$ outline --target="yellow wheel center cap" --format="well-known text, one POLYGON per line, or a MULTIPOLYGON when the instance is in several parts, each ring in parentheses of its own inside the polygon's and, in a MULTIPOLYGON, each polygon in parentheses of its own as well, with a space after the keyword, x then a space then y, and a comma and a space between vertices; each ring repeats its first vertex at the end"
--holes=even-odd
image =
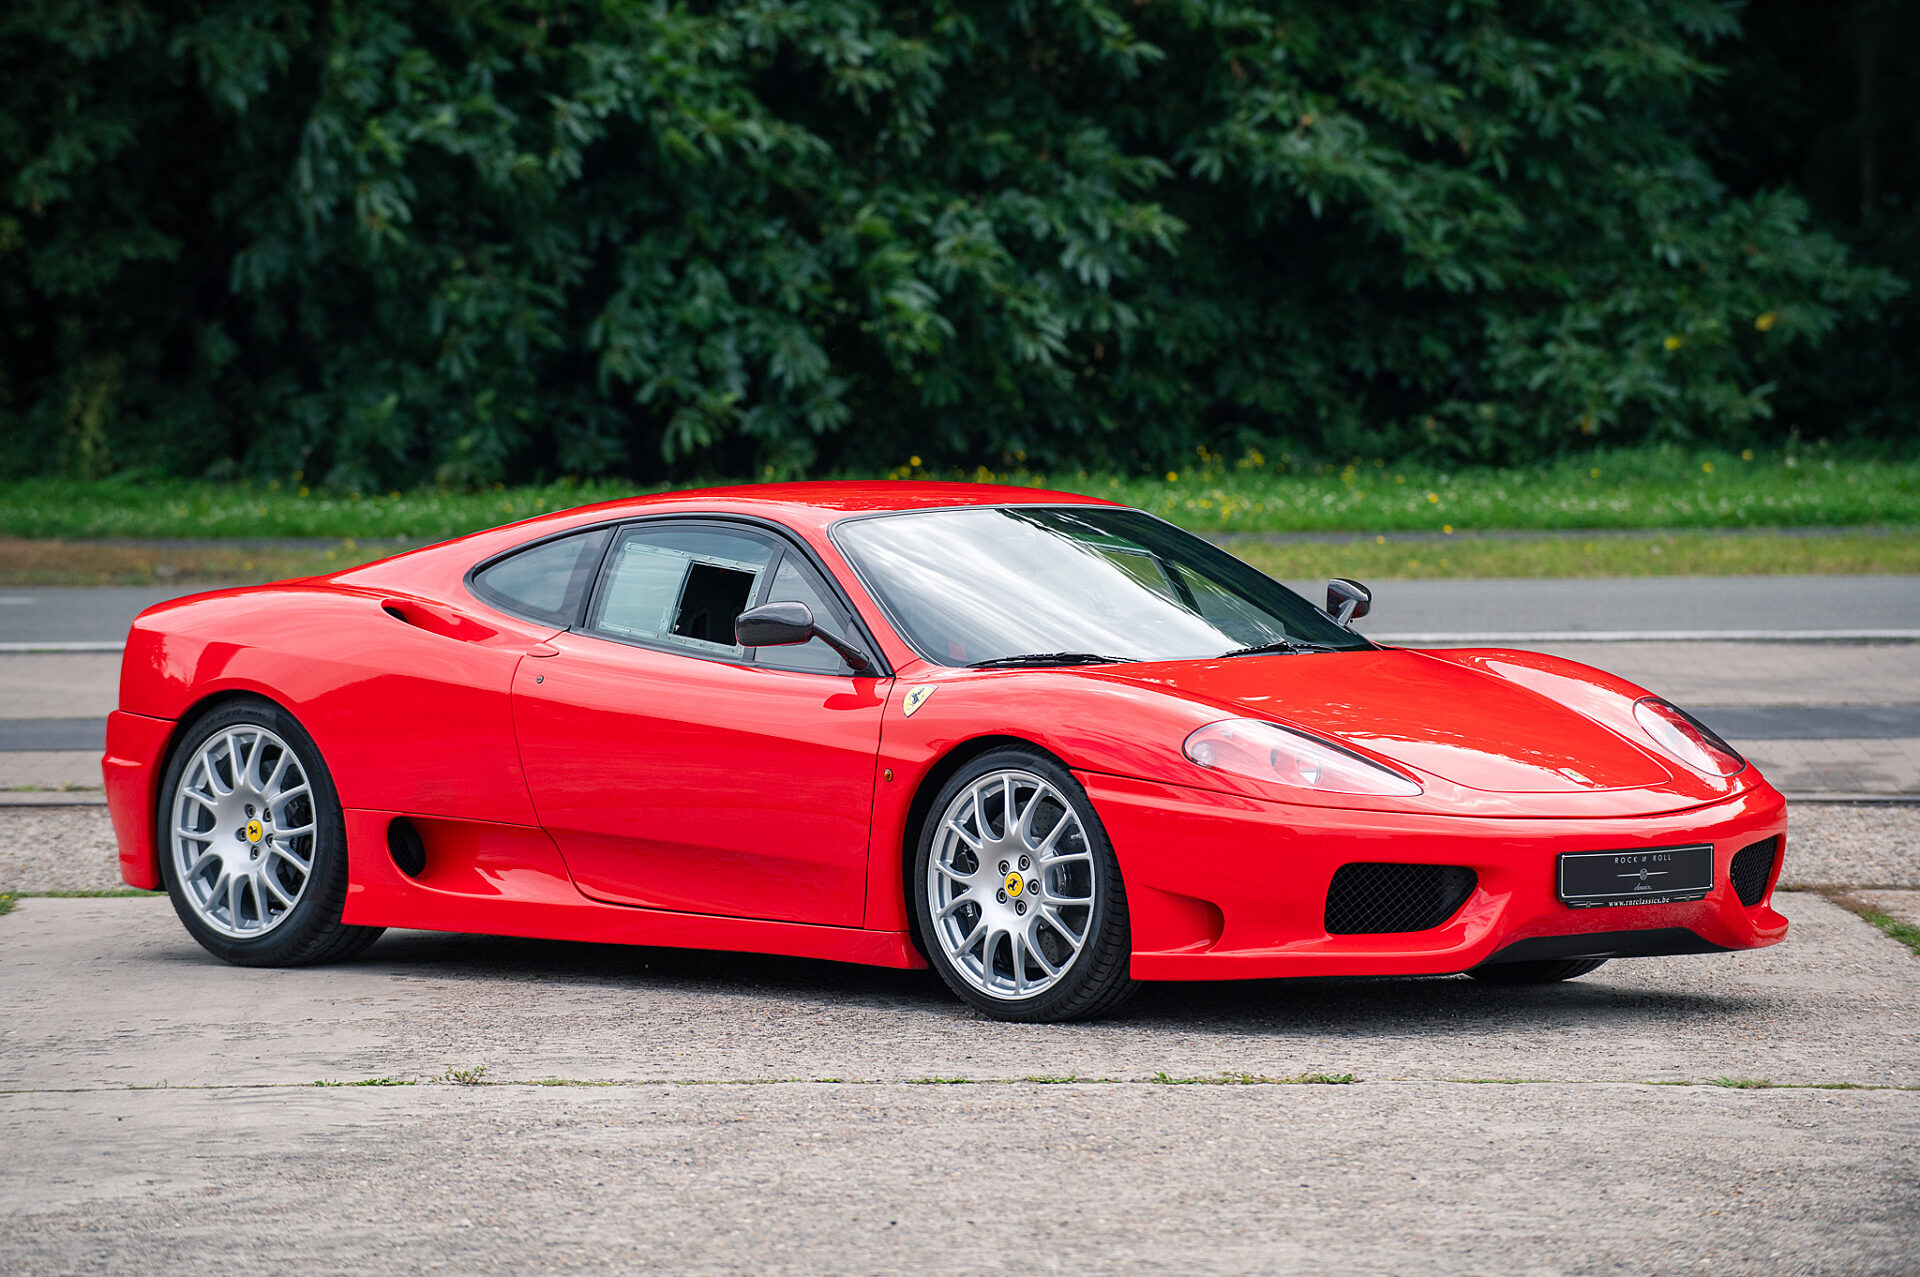
POLYGON ((1012 871, 1007 874, 1004 885, 1009 897, 1017 897, 1022 894, 1025 885, 1021 874, 1017 871, 1012 871))
POLYGON ((248 823, 245 830, 248 840, 254 843, 260 842, 264 833, 263 827, 260 821, 256 819, 248 823))

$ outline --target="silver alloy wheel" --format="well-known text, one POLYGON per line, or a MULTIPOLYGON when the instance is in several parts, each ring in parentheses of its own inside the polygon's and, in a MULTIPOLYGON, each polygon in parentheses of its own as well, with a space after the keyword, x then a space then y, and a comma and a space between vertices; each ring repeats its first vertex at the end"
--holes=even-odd
POLYGON ((311 877, 316 834, 316 812, 308 777, 297 756, 282 738, 264 727, 242 723, 218 732, 202 744, 181 772, 172 803, 171 842, 174 871, 185 899, 199 919, 222 936, 243 940, 259 939, 281 925, 299 901, 311 877))
POLYGON ((932 842, 926 888, 935 937, 945 957, 969 985, 995 999, 1023 1000, 1047 991, 1065 976, 1088 941, 1097 907, 1093 854, 1080 819, 1072 804, 1046 779, 1026 770, 1004 769, 983 775, 959 793, 942 814, 932 842))

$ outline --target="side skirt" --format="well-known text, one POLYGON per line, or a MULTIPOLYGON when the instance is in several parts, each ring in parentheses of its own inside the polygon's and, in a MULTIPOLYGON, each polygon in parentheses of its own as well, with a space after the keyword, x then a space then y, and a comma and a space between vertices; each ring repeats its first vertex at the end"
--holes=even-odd
POLYGON ((403 817, 403 813, 349 809, 345 813, 349 859, 349 883, 343 918, 348 924, 586 942, 763 953, 908 969, 926 967, 907 933, 676 912, 601 902, 579 893, 548 835, 538 828, 422 817, 403 817), (425 867, 415 876, 402 871, 389 847, 389 828, 399 819, 408 819, 423 834, 425 867))

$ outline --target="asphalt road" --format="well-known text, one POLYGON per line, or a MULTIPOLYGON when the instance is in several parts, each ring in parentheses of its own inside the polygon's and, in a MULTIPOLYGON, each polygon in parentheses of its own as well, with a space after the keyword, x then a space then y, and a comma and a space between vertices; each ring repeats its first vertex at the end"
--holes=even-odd
POLYGON ((1248 1272, 1306 1268, 1328 1273, 1914 1273, 1920 1257, 1920 960, 1820 896, 1777 896, 1795 929, 1787 945, 1748 954, 1619 962, 1563 987, 1500 990, 1460 978, 1154 987, 1109 1022, 1009 1027, 973 1018, 925 976, 775 959, 394 932, 352 965, 301 971, 248 971, 213 962, 186 938, 164 900, 24 900, 0 929, 0 1271, 393 1271, 545 1272, 577 1267, 722 1272, 1248 1272), (1740 1090, 1715 1079, 1786 1084, 1740 1090))
MULTIPOLYGON (((1374 593, 1373 614, 1358 624, 1361 631, 1385 637, 1412 634, 1527 634, 1647 632, 1898 632, 1920 637, 1920 576, 1702 577, 1380 582, 1374 593)), ((0 651, 11 643, 121 643, 134 616, 152 603, 205 589, 198 587, 67 587, 0 590, 0 651)), ((1324 582, 1291 582, 1292 587, 1319 601, 1324 595, 1324 582)))

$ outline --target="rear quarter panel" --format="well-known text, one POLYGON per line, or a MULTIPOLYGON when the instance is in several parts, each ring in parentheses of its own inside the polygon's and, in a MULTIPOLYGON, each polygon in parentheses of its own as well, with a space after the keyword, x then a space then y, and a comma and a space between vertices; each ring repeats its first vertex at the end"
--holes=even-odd
POLYGON ((509 704, 512 671, 529 648, 555 631, 506 622, 498 616, 451 628, 462 637, 397 619, 382 607, 391 602, 417 616, 452 615, 444 604, 395 594, 299 582, 208 595, 151 609, 135 621, 122 662, 120 710, 152 719, 180 720, 213 697, 247 692, 274 700, 295 715, 319 745, 345 806, 531 825, 534 816, 515 746, 509 704))

